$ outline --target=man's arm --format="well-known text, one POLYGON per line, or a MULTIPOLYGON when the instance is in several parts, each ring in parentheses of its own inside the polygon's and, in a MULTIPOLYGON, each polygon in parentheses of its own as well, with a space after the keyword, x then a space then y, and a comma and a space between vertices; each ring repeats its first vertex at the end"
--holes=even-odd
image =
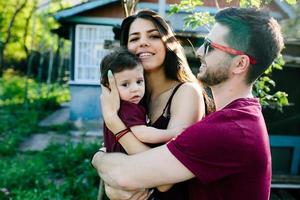
POLYGON ((149 188, 184 181, 193 178, 194 176, 188 169, 171 154, 166 145, 165 145, 137 154, 128 156, 120 153, 105 153, 99 152, 94 155, 92 162, 93 166, 97 169, 98 173, 106 183, 115 188, 126 190, 135 190, 145 188, 149 188))

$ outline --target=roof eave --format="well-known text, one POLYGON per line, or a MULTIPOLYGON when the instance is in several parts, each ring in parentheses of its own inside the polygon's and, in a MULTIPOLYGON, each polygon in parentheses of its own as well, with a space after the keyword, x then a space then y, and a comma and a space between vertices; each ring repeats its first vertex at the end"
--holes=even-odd
POLYGON ((100 1, 91 1, 77 5, 68 9, 62 10, 57 12, 54 16, 54 18, 58 21, 63 20, 61 19, 67 18, 74 15, 99 7, 104 6, 104 5, 116 2, 118 2, 118 0, 102 0, 100 1))

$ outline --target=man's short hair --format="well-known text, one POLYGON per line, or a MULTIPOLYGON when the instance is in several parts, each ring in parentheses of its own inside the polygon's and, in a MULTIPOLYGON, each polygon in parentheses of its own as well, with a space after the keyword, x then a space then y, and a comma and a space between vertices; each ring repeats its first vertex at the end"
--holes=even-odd
POLYGON ((216 14, 215 18, 217 22, 229 28, 229 32, 225 39, 228 44, 231 47, 244 52, 254 57, 257 62, 251 66, 248 71, 248 75, 246 81, 250 84, 254 82, 272 63, 278 56, 284 45, 280 27, 276 20, 270 16, 268 12, 263 11, 259 9, 251 8, 232 8, 227 8, 220 11, 216 14))

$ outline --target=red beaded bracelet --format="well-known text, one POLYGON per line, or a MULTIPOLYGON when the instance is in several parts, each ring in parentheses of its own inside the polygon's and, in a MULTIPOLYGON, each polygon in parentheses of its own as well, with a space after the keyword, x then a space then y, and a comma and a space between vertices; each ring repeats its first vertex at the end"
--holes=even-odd
POLYGON ((129 132, 131 131, 130 128, 127 127, 126 129, 120 131, 116 134, 115 135, 117 141, 119 141, 119 139, 129 132))

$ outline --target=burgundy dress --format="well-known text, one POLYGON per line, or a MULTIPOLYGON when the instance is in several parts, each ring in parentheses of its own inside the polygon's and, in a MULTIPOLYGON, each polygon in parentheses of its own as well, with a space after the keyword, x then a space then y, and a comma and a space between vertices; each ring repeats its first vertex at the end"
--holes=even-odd
MULTIPOLYGON (((152 199, 157 200, 184 200, 188 199, 188 186, 187 181, 179 183, 173 185, 171 189, 165 192, 159 192, 156 188, 155 190, 152 199)), ((165 107, 162 114, 151 126, 155 128, 162 129, 167 129, 170 119, 170 113, 172 100, 174 95, 178 89, 182 84, 182 83, 175 87, 170 97, 169 98, 165 107)), ((156 144, 156 146, 160 146, 158 145, 156 144)))

